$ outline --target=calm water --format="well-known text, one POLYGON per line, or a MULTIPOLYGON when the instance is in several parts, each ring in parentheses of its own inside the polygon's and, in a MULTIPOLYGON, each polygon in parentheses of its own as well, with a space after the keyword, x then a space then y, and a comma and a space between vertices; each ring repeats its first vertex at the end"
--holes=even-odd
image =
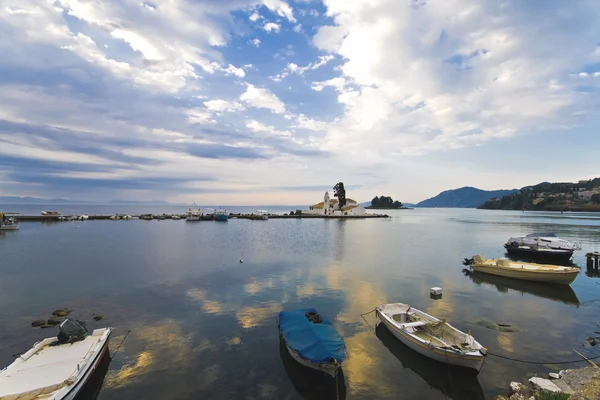
MULTIPOLYGON (((0 367, 11 363, 13 353, 28 349, 32 343, 55 332, 30 328, 31 320, 48 317, 55 308, 69 307, 92 328, 109 325, 119 329, 111 341, 113 352, 127 329, 132 331, 109 368, 99 399, 271 399, 336 398, 315 380, 308 377, 281 353, 276 320, 279 310, 313 306, 332 321, 344 337, 348 351, 340 397, 350 399, 476 399, 505 393, 511 380, 520 380, 528 374, 548 372, 559 367, 519 364, 490 356, 478 378, 457 375, 397 344, 384 329, 373 333, 359 316, 381 303, 401 301, 450 321, 461 330, 468 331, 493 352, 512 357, 537 360, 576 360, 574 348, 591 357, 600 353, 584 341, 600 329, 600 278, 587 277, 583 255, 589 250, 600 250, 600 215, 532 213, 450 209, 419 209, 390 212, 394 218, 379 220, 284 220, 187 223, 183 221, 91 221, 52 223, 22 223, 20 232, 0 234, 0 367), (503 256, 502 244, 509 236, 550 230, 565 238, 582 240, 584 248, 574 259, 584 269, 570 289, 548 289, 540 285, 464 276, 461 260, 478 252, 489 258, 503 256), (513 324, 520 332, 502 333, 476 325, 481 318, 513 324), (445 290, 442 301, 429 299, 429 287, 440 286, 445 290), (92 313, 104 314, 104 321, 93 322, 92 313)), ((372 314, 365 317, 372 325, 375 321, 372 314)), ((78 212, 95 212, 87 208, 78 212)))

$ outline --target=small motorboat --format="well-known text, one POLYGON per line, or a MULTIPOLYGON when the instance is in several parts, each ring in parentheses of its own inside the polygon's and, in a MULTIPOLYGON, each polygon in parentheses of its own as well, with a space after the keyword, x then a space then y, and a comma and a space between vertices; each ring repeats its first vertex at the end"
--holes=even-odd
POLYGON ((494 275, 517 279, 558 284, 568 284, 572 283, 580 272, 578 268, 563 266, 522 262, 505 259, 486 259, 478 254, 471 259, 465 259, 464 264, 470 266, 474 271, 494 275))
POLYGON ((121 217, 121 219, 126 220, 131 220, 134 218, 130 215, 125 215, 121 217))
POLYGON ((103 360, 103 356, 109 352, 108 346, 112 328, 95 329, 90 335, 83 322, 68 318, 60 324, 57 337, 48 338, 36 343, 30 350, 18 356, 14 362, 0 371, 0 399, 44 399, 53 400, 74 399, 84 386, 103 360))
POLYGON ((479 371, 482 367, 487 355, 487 349, 477 342, 472 336, 457 329, 446 322, 414 308, 409 305, 401 303, 393 303, 376 306, 376 312, 377 316, 387 329, 400 341, 410 348, 427 357, 443 363, 461 366, 479 371))
POLYGON ((173 220, 180 220, 181 218, 180 216, 175 214, 176 215, 172 215, 171 218, 173 220))
POLYGON ((252 219, 261 220, 267 220, 269 219, 269 215, 268 211, 264 210, 257 210, 254 218, 252 219))
POLYGON ((504 246, 507 251, 509 256, 516 257, 528 257, 536 260, 550 262, 558 262, 563 263, 568 262, 575 250, 580 250, 582 245, 578 242, 574 242, 558 238, 556 234, 552 233, 534 233, 521 237, 510 237, 504 246))
POLYGON ((41 214, 43 216, 57 216, 61 215, 61 213, 57 211, 42 211, 41 214))
POLYGON ((139 217, 139 219, 144 220, 151 220, 153 219, 153 215, 151 214, 141 214, 139 217))
POLYGON ((4 213, 0 213, 0 231, 15 231, 19 229, 19 223, 17 219, 15 217, 9 216, 4 213))
POLYGON ((318 314, 313 308, 282 312, 279 315, 279 326, 280 334, 291 357, 300 364, 335 377, 341 367, 346 355, 346 349, 343 339, 332 324, 318 314))
POLYGON ((88 220, 89 218, 89 216, 85 214, 83 214, 79 216, 78 219, 79 220, 88 220))

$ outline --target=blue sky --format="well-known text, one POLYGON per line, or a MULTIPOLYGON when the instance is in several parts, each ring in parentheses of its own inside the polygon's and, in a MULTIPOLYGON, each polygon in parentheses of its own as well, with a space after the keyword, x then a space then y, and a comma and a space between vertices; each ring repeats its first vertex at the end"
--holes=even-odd
POLYGON ((468 185, 488 189, 513 188, 544 181, 572 181, 598 176, 600 73, 600 1, 576 1, 374 0, 166 0, 160 1, 2 0, 0 14, 0 194, 94 200, 163 200, 204 204, 311 204, 340 180, 347 184, 351 198, 366 200, 383 193, 405 202, 416 202, 445 190, 468 185))

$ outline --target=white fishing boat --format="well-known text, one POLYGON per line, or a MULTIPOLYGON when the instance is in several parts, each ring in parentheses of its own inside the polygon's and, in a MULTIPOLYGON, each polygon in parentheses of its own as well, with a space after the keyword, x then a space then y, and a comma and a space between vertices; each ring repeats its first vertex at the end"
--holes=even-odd
POLYGON ((4 213, 0 213, 0 231, 15 231, 19 229, 19 224, 15 217, 9 216, 8 215, 4 213))
POLYGON ((17 357, 13 363, 0 371, 0 400, 70 400, 75 398, 79 392, 90 379, 105 354, 109 351, 108 346, 112 328, 95 329, 90 335, 82 322, 71 319, 67 319, 60 324, 60 331, 57 337, 48 338, 36 343, 31 349, 17 357))
POLYGON ((399 340, 408 347, 425 356, 443 363, 461 366, 479 371, 482 367, 487 355, 487 349, 477 342, 472 336, 453 327, 444 320, 438 319, 424 312, 402 303, 383 304, 375 308, 377 316, 387 329, 399 340))
POLYGON ((469 260, 465 260, 465 264, 470 266, 474 271, 511 278, 532 281, 562 284, 571 284, 580 272, 578 268, 563 266, 522 262, 505 259, 486 259, 478 254, 469 260))

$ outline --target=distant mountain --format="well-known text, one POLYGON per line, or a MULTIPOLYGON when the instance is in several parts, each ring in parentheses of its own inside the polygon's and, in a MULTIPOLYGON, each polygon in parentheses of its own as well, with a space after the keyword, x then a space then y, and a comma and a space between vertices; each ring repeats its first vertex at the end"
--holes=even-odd
POLYGON ((501 197, 510 195, 517 191, 517 189, 488 191, 479 189, 472 187, 464 187, 456 189, 450 190, 442 192, 436 196, 418 203, 414 207, 434 207, 457 208, 476 208, 492 198, 497 197, 501 197))
POLYGON ((168 202, 155 200, 151 201, 136 201, 122 200, 100 201, 78 200, 44 198, 12 196, 0 196, 0 204, 11 205, 97 205, 101 204, 120 205, 174 205, 168 202))

